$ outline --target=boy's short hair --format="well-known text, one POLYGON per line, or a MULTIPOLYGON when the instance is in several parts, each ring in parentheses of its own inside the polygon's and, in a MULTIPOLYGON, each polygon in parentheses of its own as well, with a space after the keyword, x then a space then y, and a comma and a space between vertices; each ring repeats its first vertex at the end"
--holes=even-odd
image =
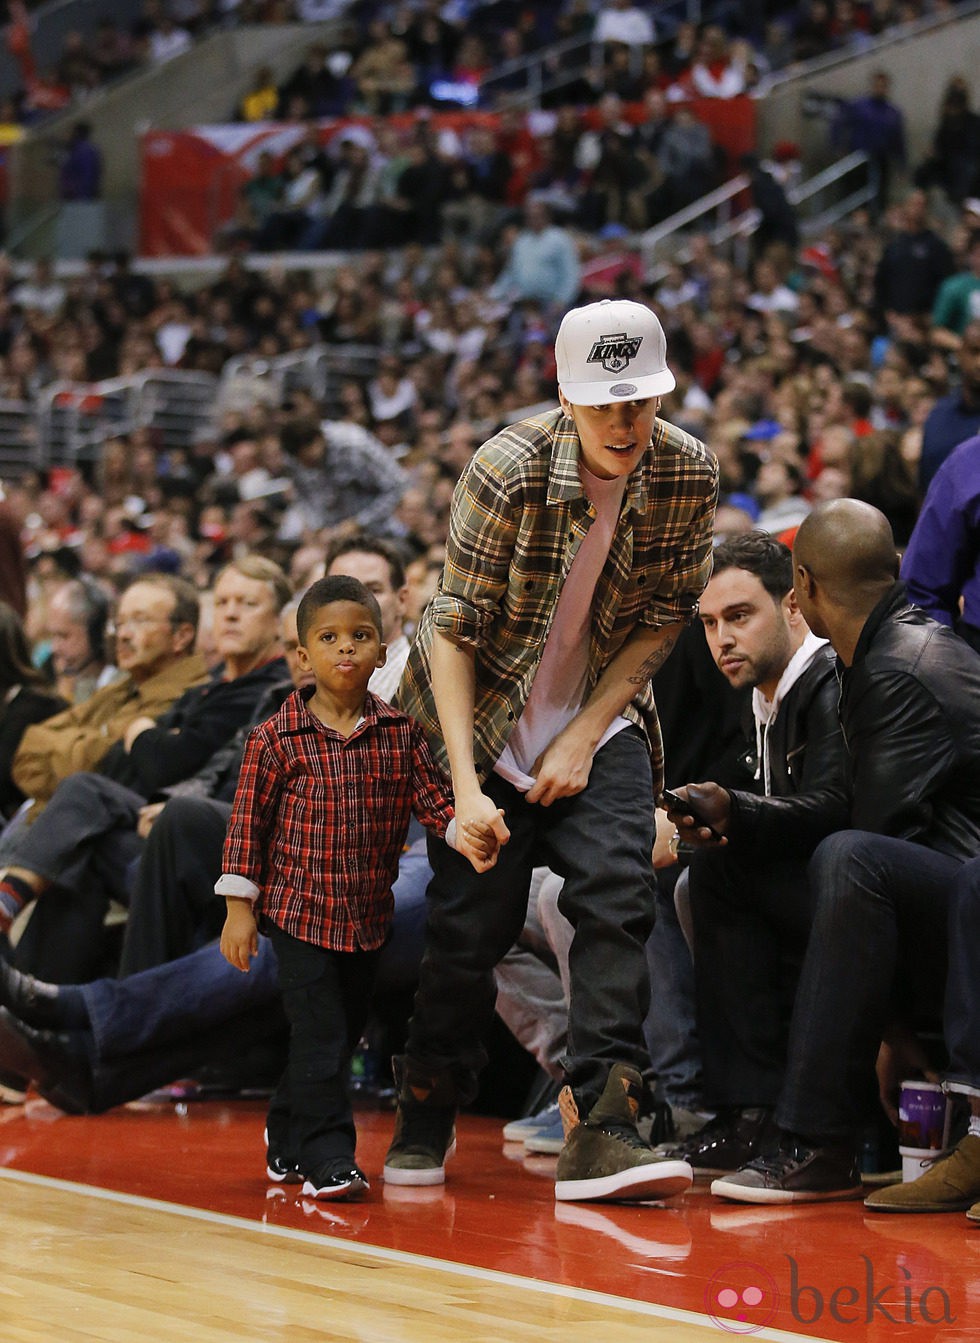
POLYGON ((305 646, 306 638, 317 610, 330 603, 342 601, 354 602, 367 608, 380 639, 383 643, 382 618, 380 607, 374 594, 360 581, 344 574, 316 580, 308 589, 300 602, 297 614, 297 628, 299 644, 305 646))

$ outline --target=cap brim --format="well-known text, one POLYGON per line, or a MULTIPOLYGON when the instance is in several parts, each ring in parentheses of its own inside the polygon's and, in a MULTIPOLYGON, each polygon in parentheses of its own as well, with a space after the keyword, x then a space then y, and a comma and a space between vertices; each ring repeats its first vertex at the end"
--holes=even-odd
POLYGON ((574 405, 604 405, 619 401, 639 400, 665 394, 673 390, 676 384, 674 376, 670 370, 666 368, 658 372, 638 378, 630 378, 626 374, 622 379, 606 378, 601 380, 582 382, 559 383, 560 389, 567 401, 574 405))

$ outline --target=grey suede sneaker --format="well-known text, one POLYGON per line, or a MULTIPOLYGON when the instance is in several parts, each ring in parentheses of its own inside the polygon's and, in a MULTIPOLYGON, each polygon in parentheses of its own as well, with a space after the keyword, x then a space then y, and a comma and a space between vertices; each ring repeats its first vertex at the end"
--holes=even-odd
POLYGON ((384 1164, 383 1179, 391 1185, 422 1186, 441 1184, 445 1182, 445 1162, 455 1151, 456 1092, 449 1074, 425 1071, 405 1058, 395 1058, 392 1064, 398 1092, 395 1132, 384 1164))
POLYGON ((863 1192, 854 1149, 849 1143, 820 1145, 783 1133, 776 1151, 758 1156, 736 1172, 713 1181, 709 1191, 714 1195, 742 1202, 765 1204, 782 1204, 838 1200, 859 1197, 863 1192))
POLYGON ((570 1088, 565 1088, 559 1101, 566 1129, 566 1142, 557 1162, 555 1196, 558 1201, 589 1201, 610 1200, 634 1202, 663 1199, 684 1192, 692 1185, 693 1173, 687 1162, 659 1158, 638 1135, 636 1124, 643 1083, 639 1071, 627 1064, 614 1064, 602 1094, 585 1119, 580 1121, 570 1088))

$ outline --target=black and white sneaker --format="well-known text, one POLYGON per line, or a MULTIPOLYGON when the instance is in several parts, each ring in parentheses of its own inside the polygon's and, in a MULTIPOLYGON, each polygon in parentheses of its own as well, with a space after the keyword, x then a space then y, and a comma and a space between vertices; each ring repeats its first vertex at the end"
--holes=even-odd
POLYGON ((302 1195, 324 1200, 341 1200, 358 1198, 368 1191, 370 1187, 366 1175, 355 1165, 348 1166, 329 1166, 320 1168, 308 1174, 303 1185, 302 1195))
POLYGON ((266 1173, 269 1181, 278 1184, 297 1184, 302 1183, 304 1176, 298 1162, 283 1149, 270 1141, 268 1128, 263 1135, 267 1148, 267 1158, 266 1173))

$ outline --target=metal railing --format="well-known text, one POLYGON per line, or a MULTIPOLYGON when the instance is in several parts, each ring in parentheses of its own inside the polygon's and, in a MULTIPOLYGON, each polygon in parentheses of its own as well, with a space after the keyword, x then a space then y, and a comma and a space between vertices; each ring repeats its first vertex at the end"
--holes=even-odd
MULTIPOLYGON (((96 461, 107 438, 143 427, 156 431, 161 448, 191 447, 198 432, 211 424, 215 413, 219 380, 211 374, 173 370, 149 370, 132 376, 93 383, 56 382, 43 389, 22 430, 33 434, 35 453, 25 464, 41 466, 68 465, 96 461)), ((0 403, 0 461, 3 461, 3 403, 0 403)))
MULTIPOLYGON (((685 230, 706 234, 713 249, 722 248, 738 240, 750 238, 762 222, 760 212, 751 204, 749 196, 750 178, 742 173, 719 188, 639 236, 639 247, 645 270, 653 280, 662 279, 670 261, 687 259, 685 230)), ((800 231, 804 237, 812 237, 873 199, 874 187, 870 177, 868 156, 861 152, 855 152, 844 157, 814 176, 787 189, 787 197, 797 211, 800 231), (853 185, 844 185, 853 178, 853 185)))
MULTIPOLYGON (((498 65, 491 74, 482 79, 479 86, 479 104, 490 107, 507 104, 517 107, 540 106, 542 98, 569 84, 577 83, 591 66, 602 66, 603 44, 595 42, 591 33, 554 43, 543 49, 498 65)), ((680 21, 702 22, 702 0, 662 0, 650 8, 658 42, 670 36, 680 21)), ((634 55, 638 66, 642 57, 637 48, 634 55)))
POLYGON ((249 355, 236 357, 226 363, 221 376, 217 399, 222 408, 233 408, 243 400, 264 396, 278 402, 298 388, 310 392, 323 407, 328 419, 340 409, 340 390, 343 380, 354 377, 363 378, 375 372, 380 352, 376 346, 318 344, 305 351, 262 359, 249 355))

